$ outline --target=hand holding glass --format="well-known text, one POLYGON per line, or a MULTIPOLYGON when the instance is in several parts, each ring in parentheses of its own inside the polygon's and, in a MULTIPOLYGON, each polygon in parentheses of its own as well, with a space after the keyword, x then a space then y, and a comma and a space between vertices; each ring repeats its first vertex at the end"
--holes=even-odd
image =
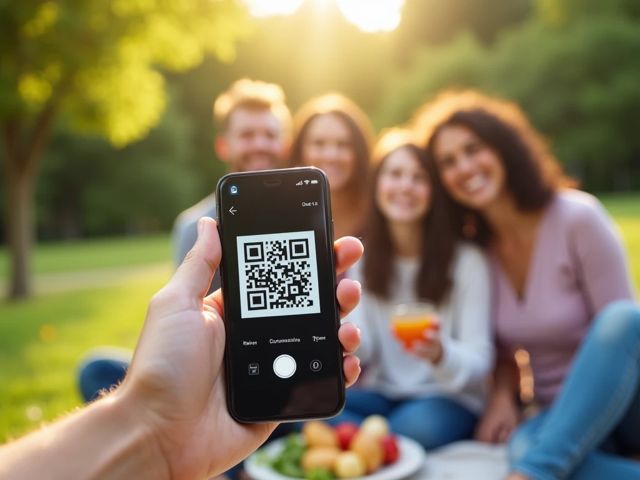
POLYGON ((393 308, 391 320, 391 329, 395 336, 403 345, 406 349, 411 350, 415 342, 425 342, 427 331, 438 332, 440 327, 440 323, 434 305, 425 302, 410 303, 398 304, 393 308))

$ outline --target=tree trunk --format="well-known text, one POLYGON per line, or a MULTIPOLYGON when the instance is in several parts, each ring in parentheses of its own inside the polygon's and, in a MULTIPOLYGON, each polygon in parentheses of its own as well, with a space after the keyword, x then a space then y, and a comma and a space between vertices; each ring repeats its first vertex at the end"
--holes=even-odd
POLYGON ((30 274, 31 268, 30 256, 33 240, 33 190, 34 180, 33 176, 15 167, 21 163, 18 159, 7 158, 7 204, 6 227, 11 266, 10 275, 9 298, 16 299, 28 297, 32 292, 31 278, 30 274))
POLYGON ((43 108, 30 129, 23 131, 21 121, 14 119, 1 126, 6 153, 6 179, 7 185, 6 226, 11 268, 10 275, 9 298, 14 299, 26 298, 32 294, 30 254, 34 238, 33 208, 34 200, 34 187, 40 161, 49 138, 50 129, 55 113, 55 102, 51 101, 43 108))

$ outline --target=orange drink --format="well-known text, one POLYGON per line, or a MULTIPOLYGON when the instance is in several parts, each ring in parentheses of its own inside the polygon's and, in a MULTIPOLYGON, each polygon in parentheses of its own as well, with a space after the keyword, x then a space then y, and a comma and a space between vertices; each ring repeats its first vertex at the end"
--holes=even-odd
POLYGON ((399 304, 393 309, 391 321, 392 331, 398 340, 403 344, 405 348, 411 348, 414 342, 425 339, 425 332, 430 329, 435 330, 439 330, 439 321, 437 317, 435 308, 432 304, 426 303, 399 304))

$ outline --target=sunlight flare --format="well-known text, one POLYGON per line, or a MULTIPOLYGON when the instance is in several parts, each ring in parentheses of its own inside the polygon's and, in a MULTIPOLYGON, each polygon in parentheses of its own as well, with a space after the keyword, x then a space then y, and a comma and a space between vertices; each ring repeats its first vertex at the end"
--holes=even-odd
POLYGON ((398 26, 401 19, 401 11, 405 0, 337 0, 338 7, 344 16, 361 30, 367 32, 394 31, 398 26))

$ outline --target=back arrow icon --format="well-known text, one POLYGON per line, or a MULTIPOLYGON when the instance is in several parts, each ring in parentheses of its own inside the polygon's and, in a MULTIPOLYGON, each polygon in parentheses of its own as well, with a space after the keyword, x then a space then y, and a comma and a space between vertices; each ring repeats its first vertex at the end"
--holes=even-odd
POLYGON ((235 209, 236 208, 232 206, 229 210, 229 211, 232 215, 236 215, 234 214, 238 211, 235 209))

